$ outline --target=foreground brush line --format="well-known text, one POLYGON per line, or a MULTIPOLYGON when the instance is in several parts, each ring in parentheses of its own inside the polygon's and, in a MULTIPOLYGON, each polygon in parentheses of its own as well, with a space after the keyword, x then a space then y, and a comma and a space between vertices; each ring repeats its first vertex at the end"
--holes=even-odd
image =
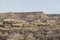
POLYGON ((10 13, 1 13, 0 16, 0 40, 60 40, 60 15, 56 14, 46 14, 43 12, 14 12, 16 13, 12 12, 8 12, 10 13))

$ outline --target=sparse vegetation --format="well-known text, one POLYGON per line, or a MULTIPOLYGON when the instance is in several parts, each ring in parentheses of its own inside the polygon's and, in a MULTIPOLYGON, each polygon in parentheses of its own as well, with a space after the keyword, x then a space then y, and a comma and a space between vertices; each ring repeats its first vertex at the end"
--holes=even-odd
POLYGON ((58 16, 55 18, 55 16, 52 16, 52 15, 47 15, 47 14, 44 14, 44 12, 30 12, 30 13, 21 13, 21 14, 20 13, 12 13, 11 11, 9 14, 6 13, 6 14, 2 14, 0 15, 1 16, 1 19, 0 19, 0 40, 60 40, 60 20, 58 18, 60 18, 58 16), (11 14, 10 13, 11 13, 11 14), (13 14, 13 15, 12 15, 13 14), (1 16, 2 15, 2 16, 1 16), (5 15, 5 16, 4 16, 5 15))

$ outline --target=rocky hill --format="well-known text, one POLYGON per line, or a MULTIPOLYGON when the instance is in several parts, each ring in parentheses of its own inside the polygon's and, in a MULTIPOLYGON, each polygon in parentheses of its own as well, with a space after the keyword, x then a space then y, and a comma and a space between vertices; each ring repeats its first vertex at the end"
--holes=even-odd
POLYGON ((9 12, 7 13, 0 13, 0 40, 60 40, 60 18, 59 20, 60 17, 56 14, 52 16, 52 14, 50 15, 46 14, 43 12, 9 12))

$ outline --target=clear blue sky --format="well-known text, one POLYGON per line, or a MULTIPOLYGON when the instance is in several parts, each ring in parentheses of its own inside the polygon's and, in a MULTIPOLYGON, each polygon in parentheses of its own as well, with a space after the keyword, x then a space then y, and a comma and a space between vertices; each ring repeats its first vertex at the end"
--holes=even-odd
POLYGON ((44 11, 46 13, 58 13, 56 14, 60 13, 60 0, 0 0, 0 12, 9 12, 7 11, 11 12, 15 11, 13 12, 17 11, 21 12, 25 12, 28 11, 26 12, 31 11, 44 11))

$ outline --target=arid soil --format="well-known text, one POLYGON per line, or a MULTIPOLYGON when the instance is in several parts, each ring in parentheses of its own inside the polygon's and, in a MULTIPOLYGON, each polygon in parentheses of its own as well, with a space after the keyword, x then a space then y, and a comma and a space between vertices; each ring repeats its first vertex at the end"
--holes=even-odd
POLYGON ((60 14, 46 14, 43 12, 9 12, 7 13, 0 13, 0 40, 60 40, 60 14))

